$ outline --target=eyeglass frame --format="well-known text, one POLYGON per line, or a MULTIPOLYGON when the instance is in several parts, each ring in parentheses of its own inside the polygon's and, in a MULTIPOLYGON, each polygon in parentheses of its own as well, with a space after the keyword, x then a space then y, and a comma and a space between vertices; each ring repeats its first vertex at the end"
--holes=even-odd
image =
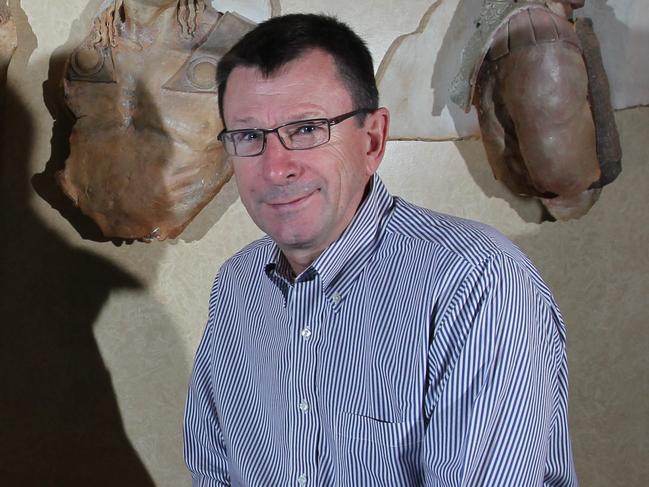
MULTIPOLYGON (((323 145, 329 142, 331 138, 331 127, 360 114, 367 114, 375 112, 377 109, 367 108, 361 108, 337 116, 332 118, 326 118, 324 117, 293 121, 283 124, 271 129, 257 128, 251 128, 231 130, 224 129, 218 134, 217 139, 222 143, 224 148, 229 155, 236 157, 255 157, 261 155, 265 151, 267 143, 267 136, 272 133, 276 133, 278 139, 283 147, 287 150, 309 150, 323 145), (313 123, 315 122, 326 122, 328 129, 328 135, 326 140, 313 146, 304 148, 288 147, 283 139, 279 134, 279 130, 290 125, 306 123, 313 123), (256 131, 263 133, 263 141, 261 149, 258 153, 246 155, 232 154, 228 151, 224 139, 227 135, 239 133, 251 132, 256 131)), ((233 141, 232 143, 236 153, 236 145, 233 141)))

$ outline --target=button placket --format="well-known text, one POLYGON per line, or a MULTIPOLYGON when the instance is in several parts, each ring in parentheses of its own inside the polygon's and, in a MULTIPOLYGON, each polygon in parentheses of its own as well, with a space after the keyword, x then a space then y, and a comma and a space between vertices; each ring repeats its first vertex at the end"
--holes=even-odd
POLYGON ((309 404, 306 399, 302 399, 300 403, 299 404, 299 409, 304 413, 308 412, 310 408, 309 404))
POLYGON ((325 298, 321 290, 319 275, 311 279, 295 284, 294 302, 297 306, 293 314, 292 330, 291 360, 293 364, 293 379, 290 393, 293 399, 289 430, 300 433, 291 435, 295 441, 291 467, 293 482, 297 481, 297 485, 307 485, 307 472, 309 476, 309 484, 313 484, 317 473, 317 457, 316 459, 318 432, 320 428, 315 387, 317 364, 317 346, 319 321, 323 313, 325 298))

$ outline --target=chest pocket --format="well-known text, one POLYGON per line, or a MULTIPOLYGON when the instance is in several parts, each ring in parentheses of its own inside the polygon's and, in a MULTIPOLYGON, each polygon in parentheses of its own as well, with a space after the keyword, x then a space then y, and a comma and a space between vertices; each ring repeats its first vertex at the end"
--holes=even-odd
POLYGON ((421 446, 424 435, 423 422, 419 420, 412 422, 386 422, 364 416, 344 412, 338 417, 337 451, 338 455, 337 459, 339 480, 338 485, 342 487, 365 485, 379 487, 392 487, 400 485, 419 485, 423 477, 420 466, 421 446))

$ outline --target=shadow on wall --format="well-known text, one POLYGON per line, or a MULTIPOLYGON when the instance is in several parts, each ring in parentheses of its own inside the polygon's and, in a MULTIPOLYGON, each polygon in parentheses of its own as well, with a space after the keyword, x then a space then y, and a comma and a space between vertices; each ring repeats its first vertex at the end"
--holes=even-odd
POLYGON ((649 44, 649 32, 638 29, 637 25, 645 25, 632 18, 632 13, 625 15, 625 11, 630 12, 640 12, 640 0, 636 0, 625 6, 623 1, 597 0, 588 0, 583 8, 574 11, 574 17, 591 17, 594 22, 594 29, 600 42, 603 53, 603 61, 612 91, 612 100, 614 107, 623 108, 637 106, 641 100, 646 104, 649 97, 646 86, 643 82, 646 78, 646 61, 646 49, 649 44), (620 21, 617 16, 616 10, 624 17, 624 22, 620 21), (616 4, 615 10, 609 3, 616 4), (628 26, 635 23, 632 29, 628 26))
MULTIPOLYGON (((458 51, 458 44, 464 47, 457 39, 459 33, 467 32, 466 24, 476 20, 481 10, 481 4, 475 0, 459 0, 453 16, 446 31, 436 59, 430 85, 433 89, 438 88, 432 109, 432 115, 439 116, 446 107, 452 115, 456 115, 463 110, 450 100, 450 93, 449 89, 453 80, 457 74, 461 65, 458 61, 462 58, 462 53, 458 51), (453 70, 448 70, 449 66, 458 66, 453 70)), ((468 42, 469 37, 466 33, 464 43, 468 42)), ((473 33, 472 28, 467 31, 473 33)))
MULTIPOLYGON (((30 487, 155 486, 137 451, 147 458, 159 478, 171 479, 168 485, 180 485, 185 473, 182 464, 180 429, 185 394, 187 365, 181 341, 162 307, 147 294, 146 285, 108 260, 69 244, 53 229, 66 224, 59 218, 46 222, 32 207, 33 193, 29 184, 37 124, 26 102, 33 94, 14 91, 41 67, 27 65, 37 41, 17 0, 10 5, 19 28, 19 46, 10 69, 11 88, 6 89, 6 103, 0 119, 6 122, 0 138, 0 191, 2 240, 0 244, 0 385, 0 484, 30 487), (121 289, 131 298, 126 306, 107 305, 108 297, 121 289), (97 321, 103 309, 101 350, 95 337, 97 321)), ((155 276, 164 248, 160 245, 138 244, 110 249, 117 259, 133 264, 142 276, 155 276)), ((85 243, 86 249, 100 244, 85 243)))
POLYGON ((0 285, 2 325, 0 329, 0 382, 2 389, 0 404, 0 475, 3 484, 32 487, 50 485, 74 487, 108 485, 154 486, 152 481, 125 434, 110 376, 103 362, 93 334, 93 324, 111 291, 122 288, 136 289, 141 285, 132 277, 104 259, 71 247, 45 225, 29 207, 28 169, 33 138, 33 122, 16 94, 8 91, 5 119, 11 121, 5 131, 2 147, 2 242, 1 246, 2 274, 0 285))
POLYGON ((509 205, 520 217, 524 221, 530 223, 539 223, 548 218, 547 212, 538 200, 534 198, 526 198, 520 197, 511 192, 504 184, 495 179, 486 155, 484 147, 481 140, 462 140, 454 143, 464 161, 471 176, 475 182, 488 197, 501 199, 506 201, 509 205))

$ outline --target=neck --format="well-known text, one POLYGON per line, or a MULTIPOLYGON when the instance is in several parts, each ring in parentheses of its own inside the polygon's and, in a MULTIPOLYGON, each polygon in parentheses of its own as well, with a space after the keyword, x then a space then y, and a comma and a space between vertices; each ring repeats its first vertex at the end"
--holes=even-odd
POLYGON ((284 249, 280 247, 283 253, 295 276, 299 275, 315 261, 322 252, 322 250, 316 251, 317 252, 292 249, 284 249))

